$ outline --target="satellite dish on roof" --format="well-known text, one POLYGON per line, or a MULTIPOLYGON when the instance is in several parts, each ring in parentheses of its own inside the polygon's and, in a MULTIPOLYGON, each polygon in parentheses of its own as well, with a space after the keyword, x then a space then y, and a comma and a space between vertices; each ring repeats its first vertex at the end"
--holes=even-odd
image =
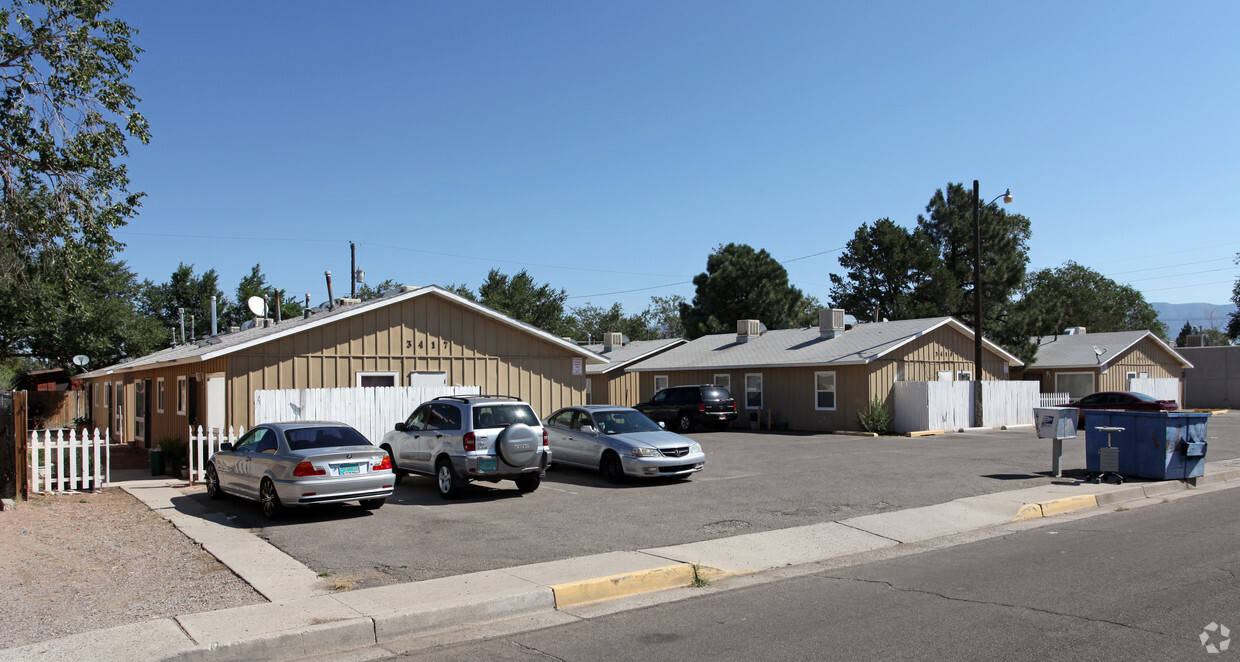
POLYGON ((89 362, 89 356, 79 354, 72 357, 72 363, 80 367, 85 367, 89 362))
POLYGON ((247 308, 257 317, 266 317, 266 310, 267 306, 264 297, 252 296, 247 299, 247 308))

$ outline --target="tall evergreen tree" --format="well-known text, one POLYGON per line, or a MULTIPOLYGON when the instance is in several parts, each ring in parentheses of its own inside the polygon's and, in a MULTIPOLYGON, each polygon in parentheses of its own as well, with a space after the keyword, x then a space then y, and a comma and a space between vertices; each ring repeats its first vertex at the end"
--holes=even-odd
POLYGON ((210 334, 210 297, 215 294, 217 319, 226 319, 230 303, 218 285, 218 273, 212 268, 200 275, 194 273, 193 266, 181 263, 166 283, 156 284, 145 281, 140 311, 159 320, 164 329, 177 329, 178 343, 194 337, 202 337, 210 334), (180 337, 180 318, 178 308, 184 311, 186 339, 180 337))
POLYGON ((558 336, 567 335, 569 330, 565 320, 564 303, 567 299, 567 293, 562 289, 556 290, 547 284, 537 285, 525 269, 510 277, 495 269, 491 269, 485 281, 478 289, 478 299, 482 304, 558 336))
POLYGON ((858 228, 838 261, 847 270, 845 276, 829 275, 832 285, 830 293, 832 305, 846 310, 862 319, 906 319, 944 315, 939 305, 942 296, 926 296, 937 284, 951 281, 945 277, 943 262, 926 232, 920 228, 910 231, 885 218, 858 228))
POLYGON ((765 250, 756 250, 744 244, 729 244, 718 248, 707 258, 707 270, 693 279, 696 290, 692 304, 680 304, 681 316, 689 339, 713 333, 723 333, 734 330, 739 319, 759 319, 769 328, 776 329, 817 323, 815 304, 797 288, 789 284, 786 270, 765 250))

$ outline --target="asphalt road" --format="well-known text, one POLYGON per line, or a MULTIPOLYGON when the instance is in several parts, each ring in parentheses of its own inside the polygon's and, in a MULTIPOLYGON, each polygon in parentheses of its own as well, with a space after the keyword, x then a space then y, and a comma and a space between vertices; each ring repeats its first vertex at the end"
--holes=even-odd
POLYGON ((702 588, 700 596, 582 620, 566 625, 420 651, 393 659, 426 662, 463 659, 505 661, 582 660, 915 660, 934 659, 967 660, 1228 660, 1240 654, 1240 512, 1235 507, 1240 490, 1230 489, 1059 522, 962 545, 729 590, 702 588))
MULTIPOLYGON (((249 528, 309 567, 362 588, 621 550, 634 550, 815 523, 945 502, 953 499, 1050 483, 1050 440, 1039 440, 1031 429, 961 433, 919 438, 897 437, 874 438, 735 432, 693 434, 709 454, 706 469, 687 481, 660 481, 609 485, 594 472, 563 468, 552 469, 536 492, 522 496, 511 482, 472 484, 462 500, 442 501, 430 478, 408 477, 382 509, 369 514, 352 505, 295 511, 274 525, 263 518, 255 504, 233 500, 210 502, 199 488, 186 496, 229 514, 238 526, 249 528)), ((1223 415, 1210 421, 1208 460, 1240 457, 1240 415, 1223 415)), ((1065 442, 1065 468, 1084 468, 1084 439, 1065 442)))

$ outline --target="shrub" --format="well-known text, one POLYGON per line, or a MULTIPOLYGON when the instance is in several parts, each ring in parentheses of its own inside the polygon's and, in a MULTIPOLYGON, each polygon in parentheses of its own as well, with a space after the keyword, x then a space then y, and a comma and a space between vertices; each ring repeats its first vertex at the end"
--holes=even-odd
POLYGON ((883 400, 875 397, 866 408, 858 412, 858 423, 863 431, 880 434, 885 434, 890 430, 893 420, 893 415, 883 400))

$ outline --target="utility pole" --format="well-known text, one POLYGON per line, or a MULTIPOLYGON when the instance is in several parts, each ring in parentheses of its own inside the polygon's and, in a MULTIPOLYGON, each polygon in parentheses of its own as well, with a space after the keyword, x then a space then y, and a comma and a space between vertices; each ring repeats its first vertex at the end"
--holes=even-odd
POLYGON ((351 283, 350 298, 356 298, 356 276, 357 272, 355 243, 350 240, 351 262, 351 267, 350 271, 351 277, 351 283))

